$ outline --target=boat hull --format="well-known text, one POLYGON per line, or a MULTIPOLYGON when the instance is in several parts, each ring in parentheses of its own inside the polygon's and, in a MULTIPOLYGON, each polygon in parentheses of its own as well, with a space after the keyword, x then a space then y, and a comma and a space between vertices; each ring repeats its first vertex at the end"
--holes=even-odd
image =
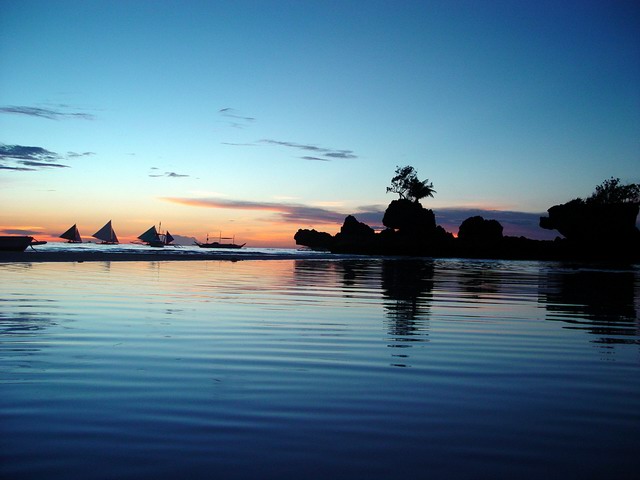
POLYGON ((239 249, 243 247, 247 243, 241 245, 235 244, 228 244, 216 242, 211 242, 213 243, 196 243, 200 248, 215 249, 239 249))
POLYGON ((47 243, 43 241, 34 241, 34 238, 30 236, 0 236, 0 251, 16 251, 20 252, 25 250, 28 246, 33 245, 41 245, 47 243))

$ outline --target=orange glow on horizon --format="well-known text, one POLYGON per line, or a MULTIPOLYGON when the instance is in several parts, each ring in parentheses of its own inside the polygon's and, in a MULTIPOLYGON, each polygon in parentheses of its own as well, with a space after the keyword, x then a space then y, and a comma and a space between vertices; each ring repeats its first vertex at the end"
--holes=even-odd
MULTIPOLYGON (((261 226, 255 227, 258 222, 242 223, 233 223, 233 231, 223 231, 222 235, 226 237, 235 237, 235 243, 246 243, 246 247, 269 248, 298 248, 293 237, 299 228, 310 228, 306 226, 302 227, 283 222, 261 222, 261 226)), ((54 242, 66 242, 58 236, 72 226, 72 224, 55 223, 44 225, 0 225, 0 235, 29 235, 41 241, 54 242)), ((139 241, 137 237, 152 224, 133 225, 129 223, 122 223, 114 218, 113 227, 121 244, 134 243, 139 241)), ((193 238, 204 242, 208 233, 210 240, 215 240, 219 232, 204 232, 202 228, 189 225, 170 229, 172 235, 193 238)), ((77 223, 83 242, 100 242, 91 236, 105 224, 93 225, 89 228, 77 223)), ((315 228, 335 234, 340 228, 340 224, 327 225, 315 228)), ((167 231, 163 226, 162 231, 167 231)))

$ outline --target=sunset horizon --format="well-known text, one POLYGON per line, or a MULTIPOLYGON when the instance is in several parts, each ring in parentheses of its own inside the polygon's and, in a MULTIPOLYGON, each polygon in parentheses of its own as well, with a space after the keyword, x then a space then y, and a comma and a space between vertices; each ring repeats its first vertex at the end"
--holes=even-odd
POLYGON ((539 229, 536 219, 554 205, 589 195, 600 182, 614 176, 626 183, 640 183, 640 55, 637 40, 639 9, 631 2, 455 2, 337 2, 134 2, 4 2, 0 26, 0 60, 5 67, 0 77, 0 202, 0 234, 33 235, 51 241, 76 222, 86 240, 110 218, 123 242, 132 241, 149 226, 161 224, 177 234, 200 239, 222 232, 257 247, 295 247, 293 236, 300 227, 336 233, 347 214, 378 229, 386 206, 395 198, 384 191, 397 166, 413 165, 421 178, 429 178, 437 193, 421 203, 435 212, 437 223, 455 235, 466 211, 502 222, 505 234, 552 240, 557 233, 539 229))

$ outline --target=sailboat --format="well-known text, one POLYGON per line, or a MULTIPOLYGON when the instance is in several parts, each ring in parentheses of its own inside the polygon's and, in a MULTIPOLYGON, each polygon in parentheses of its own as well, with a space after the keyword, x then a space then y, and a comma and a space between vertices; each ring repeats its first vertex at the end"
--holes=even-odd
POLYGON ((58 237, 68 240, 68 243, 82 243, 82 240, 78 229, 76 224, 75 224, 62 234, 58 237))
POLYGON ((99 231, 92 235, 92 237, 102 240, 102 244, 118 244, 119 242, 115 232, 112 227, 111 220, 102 227, 99 231))
POLYGON ((155 226, 152 227, 137 237, 144 242, 149 246, 154 247, 163 247, 170 244, 175 238, 167 231, 164 235, 158 232, 155 226))
POLYGON ((207 238, 206 242, 202 243, 196 241, 195 244, 201 248, 216 248, 221 249, 219 248, 232 249, 239 249, 243 247, 247 243, 239 244, 235 244, 235 236, 231 237, 222 237, 220 231, 219 241, 209 242, 209 237, 207 233, 207 238), (232 240, 232 243, 223 243, 222 240, 232 240))

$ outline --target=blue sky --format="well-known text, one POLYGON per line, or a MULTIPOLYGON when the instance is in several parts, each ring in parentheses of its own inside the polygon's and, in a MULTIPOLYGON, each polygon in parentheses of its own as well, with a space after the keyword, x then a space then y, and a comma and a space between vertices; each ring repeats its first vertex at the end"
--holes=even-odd
POLYGON ((120 237, 135 236, 159 221, 178 233, 202 237, 208 232, 225 231, 255 244, 290 245, 296 229, 312 227, 334 233, 347 213, 372 221, 394 197, 384 192, 397 166, 414 165, 420 178, 430 178, 438 194, 424 203, 444 220, 464 216, 460 209, 499 210, 485 214, 489 218, 509 218, 506 232, 518 225, 533 236, 556 235, 535 228, 536 216, 552 205, 590 194, 596 185, 612 176, 640 184, 640 7, 637 2, 404 1, 210 1, 0 1, 0 144, 0 201, 8 207, 0 214, 0 228, 55 234, 77 222, 87 235, 112 218, 120 237))

